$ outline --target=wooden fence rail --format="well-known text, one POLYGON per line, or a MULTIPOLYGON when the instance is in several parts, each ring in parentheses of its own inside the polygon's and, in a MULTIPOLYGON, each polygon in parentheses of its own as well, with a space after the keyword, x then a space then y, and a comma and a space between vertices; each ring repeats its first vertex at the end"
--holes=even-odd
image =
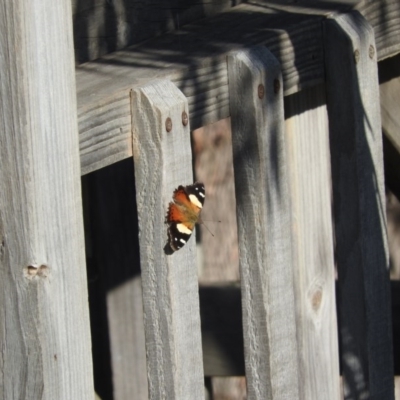
MULTIPOLYGON (((70 9, 66 3, 57 11, 48 3, 48 11, 32 24, 22 23, 38 6, 35 0, 29 8, 21 1, 7 3, 0 13, 0 23, 8 32, 0 38, 1 101, 0 110, 3 128, 0 134, 0 347, 0 399, 92 399, 94 394, 90 356, 89 323, 84 263, 79 157, 83 175, 131 157, 135 169, 119 169, 117 181, 103 169, 88 177, 93 252, 107 295, 111 359, 114 386, 104 398, 147 400, 199 400, 205 398, 203 356, 195 238, 174 254, 165 253, 166 233, 165 216, 174 188, 194 182, 190 128, 230 115, 237 211, 245 371, 248 400, 336 400, 341 397, 340 362, 343 375, 344 398, 394 400, 390 298, 377 63, 378 53, 372 28, 359 12, 337 14, 322 20, 321 14, 305 17, 279 14, 278 23, 270 9, 259 1, 232 11, 230 25, 244 21, 232 38, 250 32, 244 45, 231 46, 228 28, 218 50, 203 59, 201 45, 186 62, 188 69, 161 68, 152 74, 140 61, 148 56, 136 49, 137 69, 130 67, 129 80, 124 75, 126 64, 115 75, 116 82, 91 89, 89 80, 79 89, 80 144, 78 137, 71 49, 70 9), (280 41, 295 48, 301 63, 279 47, 280 41), (17 15, 20 25, 10 24, 9 15, 17 15), (55 52, 50 61, 42 55, 49 49, 55 52), (289 24, 286 32, 278 30, 283 20, 289 24), (278 28, 264 32, 265 21, 278 28), (304 29, 308 33, 299 39, 295 33, 304 29), (312 47, 310 60, 301 55, 312 47), (338 300, 334 292, 337 267, 338 300)), ((78 79, 94 70, 92 65, 78 73, 78 79)), ((193 31, 181 46, 193 45, 193 31)), ((108 69, 102 66, 95 72, 100 75, 108 69)))

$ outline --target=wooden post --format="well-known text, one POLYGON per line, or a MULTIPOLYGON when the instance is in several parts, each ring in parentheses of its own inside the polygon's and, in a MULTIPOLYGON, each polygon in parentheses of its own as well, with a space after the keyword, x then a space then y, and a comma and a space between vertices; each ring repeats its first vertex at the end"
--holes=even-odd
POLYGON ((191 238, 183 248, 171 255, 166 255, 163 249, 167 239, 167 227, 164 221, 168 205, 172 198, 173 191, 176 187, 193 183, 189 124, 183 113, 188 113, 187 99, 170 81, 161 81, 133 91, 132 101, 133 149, 135 168, 137 205, 138 209, 140 254, 142 273, 143 303, 145 322, 145 331, 150 399, 204 400, 203 364, 202 360, 195 238, 191 238))
POLYGON ((264 47, 235 53, 228 57, 228 68, 232 130, 232 134, 239 243, 246 373, 249 399, 299 399, 299 382, 294 301, 291 236, 291 225, 287 170, 284 140, 284 123, 282 78, 279 64, 273 55, 264 47))
POLYGON ((376 51, 373 30, 359 13, 336 15, 324 23, 326 66, 327 96, 331 145, 335 227, 340 309, 339 322, 342 347, 342 362, 345 398, 393 399, 393 370, 389 275, 389 263, 387 246, 382 151, 382 143, 376 51))
POLYGON ((75 77, 72 40, 72 17, 70 1, 53 2, 48 0, 16 1, 2 2, 0 14, 1 33, 0 38, 0 241, 0 371, 1 397, 5 399, 94 399, 91 354, 80 179, 80 168, 76 108, 75 77))
POLYGON ((335 276, 333 250, 333 237, 331 207, 331 181, 328 122, 325 101, 325 90, 321 84, 285 98, 286 136, 286 144, 288 151, 288 162, 290 173, 290 193, 292 209, 292 217, 296 312, 299 361, 302 378, 300 400, 339 399, 340 394, 338 337, 337 328, 335 289, 335 276))

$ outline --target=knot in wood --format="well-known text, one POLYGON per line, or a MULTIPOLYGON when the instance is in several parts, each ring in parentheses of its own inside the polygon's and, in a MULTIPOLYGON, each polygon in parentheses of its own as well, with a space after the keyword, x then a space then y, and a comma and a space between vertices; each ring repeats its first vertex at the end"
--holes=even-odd
POLYGON ((49 273, 49 269, 47 265, 43 264, 39 266, 40 265, 35 264, 31 264, 24 268, 24 276, 29 279, 32 279, 36 277, 45 278, 47 277, 49 273))
POLYGON ((311 301, 312 305, 312 309, 316 312, 320 308, 322 300, 322 290, 320 289, 318 289, 313 293, 311 301))

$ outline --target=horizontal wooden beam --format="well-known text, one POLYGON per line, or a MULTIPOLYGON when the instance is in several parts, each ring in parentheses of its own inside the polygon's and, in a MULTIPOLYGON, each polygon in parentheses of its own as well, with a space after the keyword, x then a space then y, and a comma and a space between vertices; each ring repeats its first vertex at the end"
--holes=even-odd
MULTIPOLYGON (((81 159, 82 175, 132 156, 130 94, 130 90, 144 85, 156 79, 168 79, 173 81, 188 99, 192 130, 229 116, 228 88, 226 54, 233 50, 256 45, 265 45, 280 62, 283 75, 283 87, 285 96, 324 81, 323 50, 321 22, 327 14, 341 9, 337 2, 326 2, 305 6, 282 5, 278 8, 265 1, 257 5, 243 4, 217 16, 185 26, 180 30, 106 56, 96 61, 80 65, 76 70, 81 159)), ((378 60, 400 52, 400 42, 396 33, 400 30, 400 3, 395 0, 382 0, 366 5, 362 1, 358 8, 375 29, 378 60)), ((341 2, 344 10, 349 8, 349 2, 341 2)))

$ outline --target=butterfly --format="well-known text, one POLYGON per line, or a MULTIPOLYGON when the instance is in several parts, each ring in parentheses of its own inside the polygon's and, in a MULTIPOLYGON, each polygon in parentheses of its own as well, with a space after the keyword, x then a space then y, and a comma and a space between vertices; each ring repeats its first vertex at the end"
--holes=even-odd
POLYGON ((173 193, 173 202, 170 202, 166 218, 166 223, 169 224, 168 233, 168 244, 172 253, 182 248, 188 241, 192 233, 196 223, 201 223, 200 213, 201 213, 205 198, 205 188, 204 184, 200 182, 193 183, 195 184, 184 186, 180 185, 173 193))

